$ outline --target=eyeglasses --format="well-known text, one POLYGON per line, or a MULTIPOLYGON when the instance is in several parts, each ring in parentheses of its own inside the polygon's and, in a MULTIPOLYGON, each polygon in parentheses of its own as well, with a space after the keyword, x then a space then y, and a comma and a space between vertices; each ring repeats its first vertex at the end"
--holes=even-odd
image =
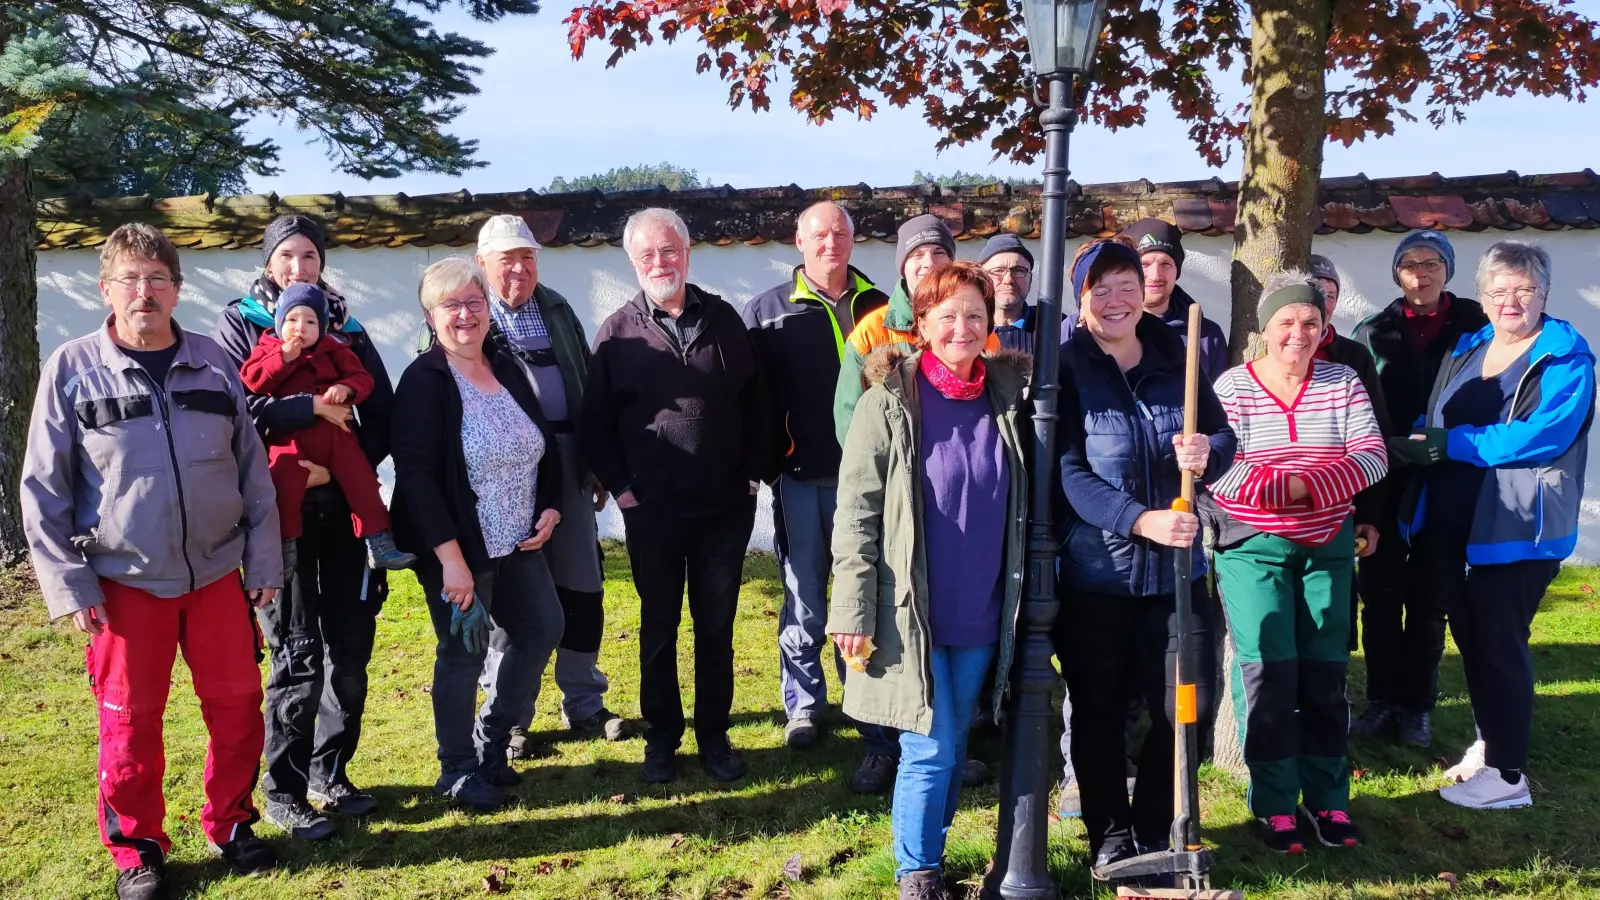
POLYGON ((445 301, 436 305, 434 309, 442 311, 451 317, 457 317, 464 310, 473 315, 481 314, 487 307, 487 300, 480 298, 466 301, 445 301))
POLYGON ((1420 271, 1429 274, 1436 274, 1444 268, 1444 261, 1438 258, 1428 260, 1403 262, 1398 265, 1398 269, 1409 274, 1414 274, 1420 271))
POLYGON ((672 264, 677 262, 682 256, 684 252, 682 248, 664 247, 655 250, 651 250, 630 258, 635 264, 648 266, 659 260, 664 263, 672 264))
POLYGON ((1023 266, 1014 266, 1012 267, 1007 267, 988 269, 984 269, 992 278, 997 279, 1004 275, 1008 275, 1012 281, 1019 281, 1031 277, 1031 268, 1023 266))
POLYGON ((1500 290, 1484 293, 1484 298, 1493 305, 1504 306, 1514 300, 1519 305, 1526 305, 1532 302, 1539 294, 1539 289, 1532 287, 1525 287, 1512 290, 1500 290))
POLYGON ((175 285, 175 280, 168 275, 158 274, 150 276, 143 276, 133 275, 106 279, 107 283, 117 284, 125 290, 135 290, 142 283, 153 291, 163 291, 169 289, 175 285))

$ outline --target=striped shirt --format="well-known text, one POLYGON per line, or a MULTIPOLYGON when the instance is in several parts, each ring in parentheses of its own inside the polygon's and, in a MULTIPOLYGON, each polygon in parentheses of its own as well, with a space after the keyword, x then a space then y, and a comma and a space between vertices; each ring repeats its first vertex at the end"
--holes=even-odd
POLYGON ((1215 389, 1239 442, 1233 466, 1210 487, 1218 506, 1244 524, 1303 544, 1320 546, 1331 540, 1351 513, 1353 496, 1383 479, 1388 467, 1387 451, 1367 393, 1351 367, 1314 359, 1311 374, 1292 403, 1285 404, 1265 388, 1251 362, 1229 369, 1216 382, 1215 389), (1310 495, 1298 500, 1290 500, 1290 476, 1299 476, 1310 495))

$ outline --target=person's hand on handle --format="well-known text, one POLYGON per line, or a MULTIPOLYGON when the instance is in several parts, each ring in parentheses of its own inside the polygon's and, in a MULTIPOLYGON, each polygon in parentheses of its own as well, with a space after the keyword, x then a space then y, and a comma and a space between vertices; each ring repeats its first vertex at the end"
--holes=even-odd
POLYGON ((638 506, 639 502, 635 497, 633 492, 630 488, 616 497, 618 507, 623 510, 632 509, 638 506))
POLYGON ((473 603, 475 583, 472 574, 463 560, 453 560, 442 563, 443 575, 443 585, 442 592, 446 600, 463 611, 469 609, 473 603))
POLYGON ((248 591, 245 594, 255 609, 265 609, 275 600, 278 588, 262 588, 248 591))
POLYGON ((1178 468, 1200 478, 1204 476, 1209 454, 1209 436, 1196 433, 1187 436, 1173 435, 1173 442, 1178 468))
POLYGON ((1134 535, 1147 539, 1164 546, 1181 548, 1190 547, 1199 531, 1199 519, 1195 514, 1173 510, 1147 510, 1136 519, 1132 530, 1134 535))
POLYGON ((326 485, 331 482, 331 473, 328 469, 309 460, 301 459, 298 464, 308 472, 306 486, 308 488, 326 485))
POLYGON ((75 611, 72 615, 73 625, 80 631, 92 636, 97 636, 103 633, 106 621, 105 606, 101 604, 85 609, 75 611))
POLYGON ((1377 549, 1379 538, 1379 531, 1375 526, 1357 524, 1355 528, 1356 554, 1357 558, 1364 558, 1372 555, 1377 549))
POLYGON ((553 509, 546 509, 539 517, 535 525, 534 533, 528 538, 518 543, 516 548, 526 551, 538 550, 548 542, 561 518, 561 513, 553 509))
POLYGON ((835 633, 831 636, 840 653, 847 658, 861 658, 867 642, 867 635, 856 633, 835 633))
POLYGON ((331 404, 325 401, 322 396, 313 396, 313 406, 314 414, 332 423, 344 431, 349 432, 349 422, 352 417, 352 409, 349 405, 341 404, 331 404))

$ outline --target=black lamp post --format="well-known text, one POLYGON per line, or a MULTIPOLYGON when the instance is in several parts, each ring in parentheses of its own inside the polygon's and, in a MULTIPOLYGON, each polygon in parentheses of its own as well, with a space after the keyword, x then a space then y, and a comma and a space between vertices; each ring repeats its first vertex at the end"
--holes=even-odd
POLYGON ((1046 142, 1042 205, 1042 282, 1039 296, 1033 383, 1034 426, 1025 592, 1019 626, 1017 659, 1011 677, 996 855, 984 889, 988 896, 1006 898, 1054 898, 1059 894, 1047 871, 1048 816, 1056 755, 1049 742, 1051 720, 1058 714, 1050 702, 1057 680, 1049 637, 1059 607, 1055 595, 1055 546, 1051 524, 1051 501, 1055 476, 1059 346, 1066 256, 1068 138, 1076 116, 1071 99, 1075 81, 1088 75, 1100 38, 1107 0, 1025 0, 1023 5, 1031 55, 1038 78, 1048 84, 1048 105, 1040 116, 1046 142))

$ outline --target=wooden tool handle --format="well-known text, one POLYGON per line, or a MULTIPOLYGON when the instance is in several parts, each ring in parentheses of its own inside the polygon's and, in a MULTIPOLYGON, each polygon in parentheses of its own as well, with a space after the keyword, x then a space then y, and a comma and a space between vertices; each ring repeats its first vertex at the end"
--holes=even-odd
MULTIPOLYGON (((1185 438, 1196 433, 1196 426, 1198 399, 1202 312, 1198 303, 1190 305, 1187 327, 1187 338, 1185 370, 1184 429, 1183 433, 1185 438)), ((1185 470, 1182 474, 1181 497, 1185 505, 1185 509, 1192 510, 1194 495, 1194 475, 1185 470)))

